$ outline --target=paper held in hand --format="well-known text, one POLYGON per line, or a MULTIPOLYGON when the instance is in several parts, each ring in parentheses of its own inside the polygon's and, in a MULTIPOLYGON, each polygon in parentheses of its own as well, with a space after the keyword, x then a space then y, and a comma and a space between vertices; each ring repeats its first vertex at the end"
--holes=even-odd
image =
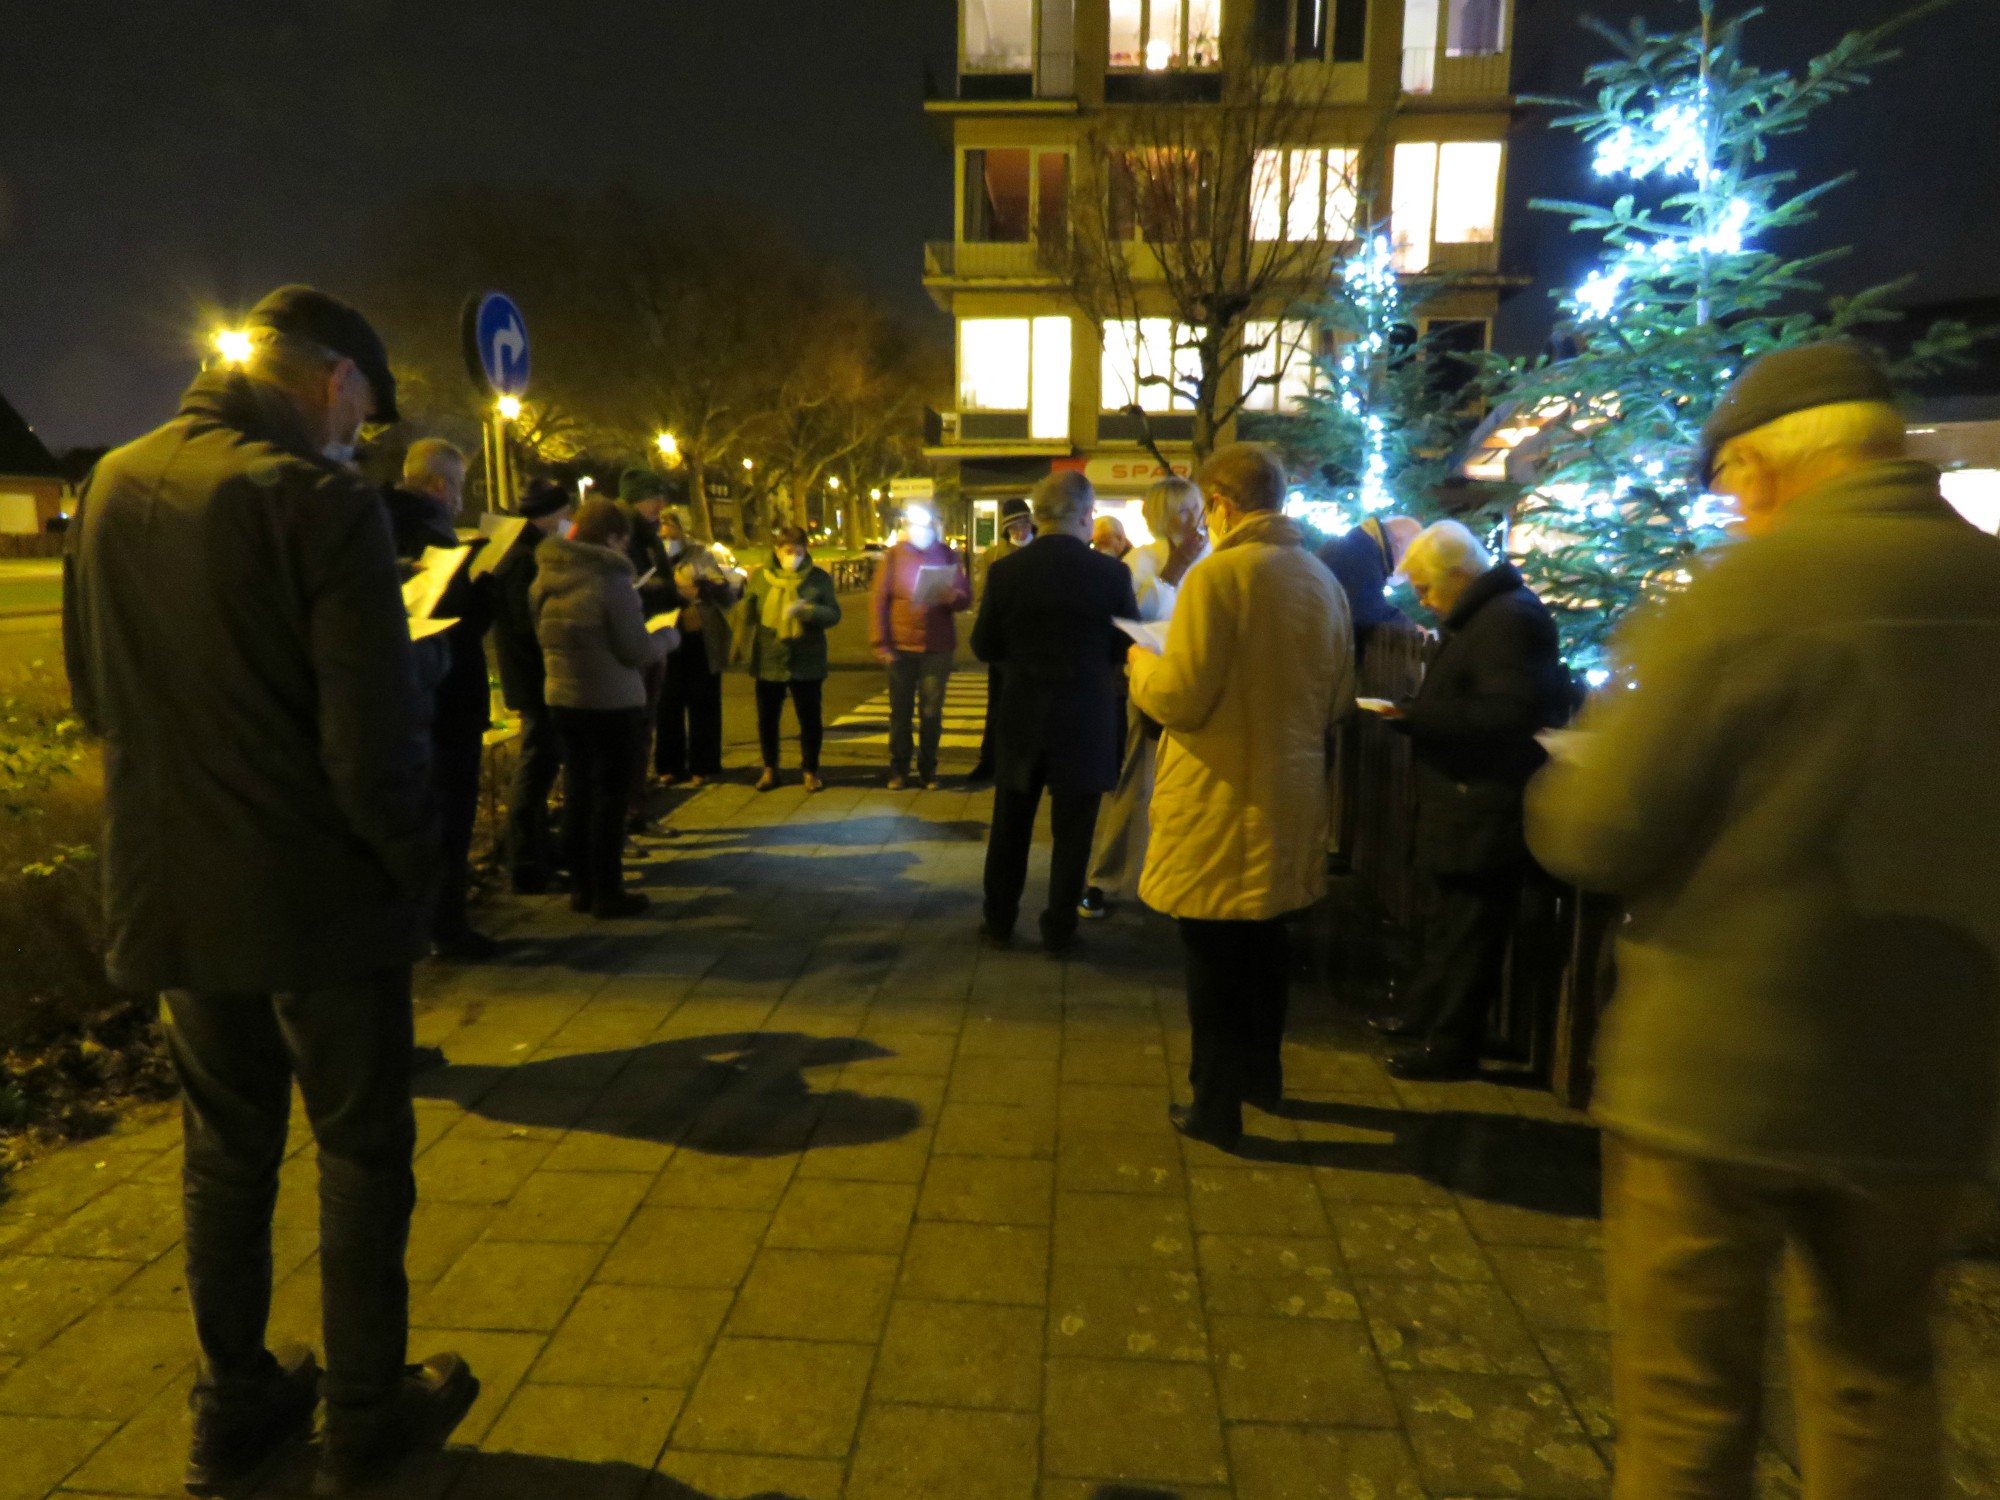
POLYGON ((435 618, 413 619, 409 621, 410 635, 413 642, 421 641, 443 633, 460 622, 454 619, 439 619, 435 618))
POLYGON ((514 546, 530 524, 525 517, 489 516, 482 518, 483 543, 473 563, 468 576, 475 579, 485 576, 493 571, 514 546), (485 529, 492 522, 490 530, 485 529))
POLYGON ((1396 706, 1392 700, 1370 697, 1360 697, 1355 700, 1358 709, 1379 715, 1387 715, 1396 712, 1396 706))
POLYGON ((912 591, 913 601, 919 606, 928 608, 950 602, 955 594, 958 572, 956 566, 937 566, 928 565, 919 567, 912 591))
POLYGON ((1164 622, 1145 622, 1120 618, 1112 622, 1147 652, 1159 656, 1164 656, 1168 635, 1168 625, 1164 622))
POLYGON ((402 584, 402 592, 407 614, 413 620, 430 620, 460 570, 471 556, 471 550, 464 547, 427 547, 416 565, 416 572, 402 584))
POLYGON ((1550 729, 1539 732, 1535 738, 1553 760, 1575 765, 1584 763, 1588 759, 1596 734, 1586 731, 1550 729))
POLYGON ((653 616, 646 621, 646 628, 649 633, 656 633, 662 630, 677 629, 682 612, 680 608, 653 616))

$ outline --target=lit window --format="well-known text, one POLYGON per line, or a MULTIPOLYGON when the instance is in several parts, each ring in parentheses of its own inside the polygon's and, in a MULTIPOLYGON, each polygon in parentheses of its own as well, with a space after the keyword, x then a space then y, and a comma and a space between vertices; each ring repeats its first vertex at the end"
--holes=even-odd
POLYGON ((1031 209, 1030 151, 1023 149, 972 150, 965 153, 965 201, 964 240, 969 243, 1025 243, 1030 239, 1031 209))
POLYGON ((1502 154, 1501 142, 1446 142, 1438 152, 1435 240, 1439 244, 1493 243, 1496 234, 1502 154))
POLYGON ((1309 62, 1357 63, 1365 61, 1369 0, 1258 0, 1251 39, 1256 61, 1266 64, 1309 62))
POLYGON ((960 322, 960 410, 1018 412, 1030 409, 1032 326, 1030 319, 965 319, 960 322))
POLYGON ((960 410, 1029 414, 1029 435, 1036 440, 1060 440, 1069 436, 1072 345, 1072 327, 1068 316, 1034 318, 965 319, 960 322, 960 410))
POLYGON ((1060 151, 1041 154, 1038 160, 1038 202, 1036 215, 1039 238, 1046 244, 1062 241, 1067 234, 1068 156, 1060 151))
POLYGON ((1337 148, 1323 150, 1259 151, 1253 167, 1252 206, 1253 238, 1259 242, 1326 240, 1340 242, 1356 238, 1358 152, 1351 149, 1337 148))
POLYGON ((1057 440, 1069 437, 1072 357, 1072 324, 1068 316, 1045 316, 1032 320, 1030 436, 1038 440, 1057 440))
POLYGON ((1310 324, 1294 321, 1279 323, 1253 321, 1245 324, 1241 381, 1247 410, 1266 412, 1296 411, 1315 387, 1314 333, 1310 324))
POLYGON ((1405 0, 1404 9, 1402 86, 1406 93, 1430 93, 1435 86, 1436 56, 1441 17, 1439 0, 1405 0))
POLYGON ((1115 69, 1144 69, 1156 71, 1184 67, 1211 68, 1219 65, 1222 22, 1222 0, 1110 0, 1110 66, 1115 69))
POLYGON ((1160 147, 1113 153, 1107 163, 1112 236, 1121 240, 1142 239, 1155 244, 1203 238, 1206 231, 1210 193, 1210 160, 1207 153, 1182 148, 1160 147))
POLYGON ((1033 64, 1034 0, 963 0, 964 67, 970 72, 1032 72, 1033 64))
POLYGON ((1200 352, 1192 346, 1203 334, 1200 328, 1177 326, 1170 319, 1150 318, 1132 322, 1109 322, 1105 325, 1101 378, 1101 405, 1105 411, 1119 411, 1135 404, 1150 413, 1187 412, 1194 408, 1191 394, 1200 375, 1200 352))
POLYGON ((1437 143, 1401 143, 1395 147, 1391 201, 1391 231, 1397 270, 1412 273, 1426 270, 1430 263, 1438 162, 1437 143))

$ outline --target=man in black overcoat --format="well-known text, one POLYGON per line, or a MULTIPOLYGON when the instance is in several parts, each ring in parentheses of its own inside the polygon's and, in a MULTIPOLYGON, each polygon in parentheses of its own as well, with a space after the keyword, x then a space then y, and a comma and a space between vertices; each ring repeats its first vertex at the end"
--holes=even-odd
POLYGON ((549 799, 561 770, 560 750, 545 699, 546 669, 529 595, 539 571, 535 554, 539 544, 562 529, 572 511, 572 492, 555 481, 543 480, 532 485, 520 500, 520 514, 527 523, 493 570, 494 647, 504 701, 519 717, 520 731, 514 778, 510 786, 505 847, 512 886, 517 894, 543 894, 551 888, 556 851, 550 827, 549 799))
POLYGON ((977 657, 1000 670, 1000 693, 993 713, 996 777, 995 802, 986 863, 983 938, 1001 946, 1011 941, 1024 889, 1035 820, 1044 791, 1050 795, 1054 839, 1047 906, 1040 921, 1043 944, 1054 953, 1073 944, 1101 796, 1115 788, 1119 771, 1121 670, 1130 641, 1112 622, 1138 616, 1131 575, 1123 565, 1090 548, 1095 496, 1083 475, 1065 470, 1043 480, 1032 499, 1036 543, 992 565, 972 642, 977 657))
POLYGON ((1531 862, 1522 829, 1525 784, 1547 759, 1536 735, 1567 721, 1575 703, 1554 620, 1512 564, 1497 563, 1462 524, 1446 520, 1427 529, 1410 545, 1402 568, 1421 604, 1442 622, 1442 642, 1416 696, 1393 711, 1393 722, 1410 736, 1416 768, 1417 823, 1414 856, 1425 898, 1421 951, 1404 1014, 1376 1023, 1390 1035, 1421 1037, 1422 1043, 1391 1058, 1389 1072, 1408 1080, 1446 1080, 1473 1077, 1489 1011, 1499 992, 1507 946, 1531 862))
POLYGON ((105 747, 105 904, 109 977, 123 989, 162 992, 166 1040, 183 1095, 186 1280, 199 1347, 187 1487, 196 1494, 247 1492, 289 1441, 308 1433, 320 1386, 311 1350, 265 1347, 273 1275, 271 1225, 295 1079, 318 1147, 326 1416, 316 1493, 340 1494, 383 1477, 407 1452, 457 1422, 478 1386, 456 1355, 405 1366, 409 1296, 403 1261, 414 1198, 412 962, 424 952, 439 855, 425 716, 386 509, 349 462, 363 419, 395 420, 395 384, 381 340, 356 310, 306 286, 276 290, 250 312, 248 360, 198 377, 172 421, 98 463, 67 536, 64 645, 76 711, 105 747))

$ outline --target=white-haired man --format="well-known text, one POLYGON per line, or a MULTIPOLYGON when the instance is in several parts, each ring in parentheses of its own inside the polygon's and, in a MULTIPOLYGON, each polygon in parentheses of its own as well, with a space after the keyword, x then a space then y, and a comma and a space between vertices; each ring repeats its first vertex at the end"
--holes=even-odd
MULTIPOLYGON (((489 578, 473 579, 462 569, 438 607, 437 617, 457 621, 440 639, 447 660, 431 694, 432 777, 442 829, 443 870, 431 924, 432 951, 439 959, 475 962, 493 957, 500 945, 471 925, 468 913, 471 847, 476 829, 486 731, 491 727, 490 690, 485 641, 494 613, 489 578)), ((409 445, 399 485, 384 491, 398 557, 416 563, 428 549, 461 547, 455 524, 462 507, 466 468, 464 453, 447 440, 426 437, 409 445)))
POLYGON ((2000 1034, 2000 545, 1961 520, 1941 496, 1935 468, 1903 459, 1903 430, 1884 374, 1857 346, 1836 341, 1765 357, 1738 378, 1704 432, 1705 480, 1739 502, 1747 536, 1619 643, 1630 684, 1588 710, 1584 755, 1550 766, 1529 792, 1529 841, 1551 872, 1626 898, 1616 993, 1600 1043, 1594 1113, 1606 1131, 1605 1188, 1620 1500, 1688 1500, 1749 1495, 1758 1429, 1770 1273, 1787 1260, 1792 1385, 1807 1494, 1851 1500, 1941 1494, 1941 1435, 1926 1315, 1957 1185, 1991 1170, 2000 1034))
POLYGON ((1508 938, 1529 860, 1522 830, 1522 790, 1546 758, 1535 735, 1566 720, 1572 706, 1571 684, 1552 617, 1511 564, 1497 563, 1465 525, 1445 520, 1426 529, 1409 544, 1402 568, 1420 604, 1440 620, 1444 638, 1417 694, 1393 713, 1394 723, 1410 736, 1416 768, 1417 817, 1414 858, 1425 893, 1421 946, 1405 1012, 1376 1023, 1385 1033, 1423 1038, 1390 1060, 1391 1074, 1408 1080, 1439 1081, 1473 1077, 1488 1015, 1499 990, 1508 938))

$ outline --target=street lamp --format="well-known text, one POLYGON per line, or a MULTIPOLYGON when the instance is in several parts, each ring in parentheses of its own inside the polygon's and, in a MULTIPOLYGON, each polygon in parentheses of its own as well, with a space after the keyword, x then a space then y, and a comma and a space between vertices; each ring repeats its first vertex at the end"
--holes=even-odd
POLYGON ((656 447, 667 462, 672 463, 677 460, 680 454, 680 447, 674 435, 663 430, 656 436, 656 447))
POLYGON ((751 458, 746 457, 742 459, 742 466, 746 471, 750 471, 754 469, 754 463, 751 458))
POLYGON ((511 422, 518 419, 522 412, 522 404, 518 398, 511 396, 502 396, 497 403, 497 411, 503 421, 511 422))
POLYGON ((222 329, 214 333, 212 340, 215 350, 224 363, 231 365, 241 365, 247 363, 252 354, 253 346, 250 334, 243 329, 222 329))
POLYGON ((837 475, 830 476, 827 482, 829 490, 837 493, 841 488, 841 479, 837 475))

